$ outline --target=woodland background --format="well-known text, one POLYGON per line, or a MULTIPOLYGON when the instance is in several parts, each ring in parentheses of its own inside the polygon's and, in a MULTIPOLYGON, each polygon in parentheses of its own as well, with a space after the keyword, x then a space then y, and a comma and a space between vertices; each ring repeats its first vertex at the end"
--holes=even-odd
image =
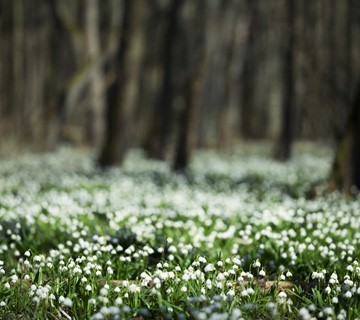
POLYGON ((197 148, 216 148, 220 150, 229 150, 240 141, 265 139, 274 142, 274 157, 283 160, 290 158, 292 141, 302 139, 326 142, 337 147, 338 175, 357 177, 347 184, 360 184, 359 161, 359 117, 360 31, 360 2, 355 0, 89 0, 0 0, 0 145, 3 153, 13 149, 43 152, 52 150, 62 143, 98 148, 99 164, 105 166, 120 163, 129 147, 142 147, 151 158, 172 159, 174 168, 180 170, 186 168, 192 151, 197 148), (349 135, 351 142, 340 144, 349 135))

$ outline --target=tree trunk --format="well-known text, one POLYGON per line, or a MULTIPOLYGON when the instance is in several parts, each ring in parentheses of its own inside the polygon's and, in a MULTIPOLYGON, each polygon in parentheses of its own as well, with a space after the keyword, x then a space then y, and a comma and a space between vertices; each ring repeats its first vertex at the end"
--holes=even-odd
MULTIPOLYGON (((103 89, 101 67, 96 67, 92 72, 90 76, 87 99, 88 102, 87 107, 87 116, 86 127, 87 142, 92 146, 99 147, 103 141, 104 127, 104 112, 103 89)), ((90 61, 95 61, 100 55, 99 19, 98 15, 99 5, 98 0, 86 0, 85 5, 85 23, 86 43, 88 59, 90 61)))
POLYGON ((177 142, 176 147, 176 152, 173 166, 174 170, 179 171, 184 171, 188 166, 195 143, 196 137, 195 138, 196 130, 196 121, 198 110, 198 101, 199 91, 201 83, 201 65, 199 69, 188 82, 186 85, 185 100, 185 105, 183 110, 181 111, 179 119, 179 130, 177 142))
POLYGON ((346 194, 350 194, 353 186, 360 190, 360 80, 357 85, 355 98, 353 101, 352 110, 349 116, 347 125, 343 136, 336 151, 332 170, 329 181, 329 189, 332 190, 337 189, 346 194))
POLYGON ((108 89, 107 96, 107 107, 105 140, 98 162, 100 166, 110 166, 122 163, 124 156, 130 145, 132 134, 132 119, 139 89, 139 80, 141 68, 143 52, 143 21, 146 4, 146 0, 125 0, 124 5, 124 12, 121 35, 118 48, 113 65, 115 72, 115 79, 108 89))
POLYGON ((174 48, 174 42, 176 41, 178 25, 179 13, 184 2, 184 0, 173 0, 167 14, 163 47, 163 68, 161 84, 161 88, 159 93, 158 102, 155 108, 155 112, 152 118, 147 141, 145 147, 149 157, 157 159, 164 160, 166 156, 166 149, 168 140, 171 133, 171 123, 173 119, 173 106, 174 90, 173 86, 174 70, 173 62, 174 48))
POLYGON ((261 41, 256 36, 259 32, 260 28, 259 24, 261 19, 260 15, 259 2, 258 0, 251 0, 248 2, 250 13, 246 49, 243 68, 241 76, 241 134, 247 138, 255 138, 256 135, 253 124, 254 101, 256 82, 257 68, 258 58, 257 41, 261 41))
POLYGON ((238 2, 233 3, 232 1, 222 1, 221 15, 220 42, 219 55, 221 55, 220 62, 222 77, 222 87, 220 99, 220 103, 218 107, 218 123, 217 121, 218 133, 217 146, 219 150, 227 150, 231 144, 232 126, 230 117, 231 115, 231 93, 233 77, 233 60, 236 47, 236 41, 234 41, 236 34, 236 29, 239 11, 239 7, 238 2))
POLYGON ((275 158, 281 161, 285 161, 290 158, 293 139, 294 123, 294 99, 295 93, 294 60, 295 29, 295 5, 294 1, 286 1, 286 23, 288 35, 288 40, 284 49, 284 55, 283 87, 282 118, 280 135, 278 139, 275 154, 275 158))
POLYGON ((24 52, 25 52, 24 43, 25 36, 24 5, 23 0, 14 0, 13 3, 13 75, 12 79, 13 85, 12 104, 13 110, 13 116, 15 120, 16 126, 16 131, 18 135, 20 142, 24 136, 23 132, 24 120, 24 78, 25 69, 24 65, 25 61, 24 52))
MULTIPOLYGON (((199 93, 202 83, 204 61, 205 61, 204 31, 205 27, 204 10, 202 3, 198 4, 191 10, 183 10, 192 14, 188 17, 185 17, 184 30, 182 30, 179 37, 183 55, 184 79, 183 88, 184 105, 179 116, 179 129, 174 158, 173 169, 180 172, 184 171, 187 167, 189 163, 193 149, 196 144, 196 123, 199 106, 199 93), (202 18, 199 17, 201 12, 202 18)), ((190 1, 185 5, 192 5, 190 1)))

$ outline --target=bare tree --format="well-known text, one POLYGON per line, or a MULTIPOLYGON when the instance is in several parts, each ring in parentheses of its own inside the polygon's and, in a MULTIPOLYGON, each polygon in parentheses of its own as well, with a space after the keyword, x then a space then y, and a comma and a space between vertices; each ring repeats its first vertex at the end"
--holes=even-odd
POLYGON ((294 132, 294 109, 295 87, 294 65, 295 25, 295 0, 291 1, 286 1, 286 15, 287 41, 285 41, 283 75, 283 93, 282 112, 281 131, 277 143, 275 153, 275 158, 282 161, 286 161, 290 158, 294 132))
MULTIPOLYGON (((104 134, 104 112, 103 89, 102 69, 99 66, 94 68, 94 69, 90 75, 89 85, 88 89, 89 93, 87 97, 87 119, 86 123, 87 129, 86 131, 87 135, 87 141, 94 146, 100 146, 102 142, 104 134)), ((100 55, 99 15, 98 17, 99 5, 98 0, 85 0, 85 33, 86 37, 87 59, 90 61, 95 61, 100 55)))
POLYGON ((360 190, 360 80, 357 85, 355 96, 352 105, 352 110, 349 116, 347 125, 343 136, 336 151, 329 183, 329 187, 331 190, 338 189, 347 194, 350 194, 353 186, 360 190))
POLYGON ((175 147, 175 154, 173 168, 178 171, 184 171, 187 167, 189 163, 193 149, 196 143, 196 122, 199 105, 199 93, 201 89, 204 63, 206 54, 204 41, 205 21, 206 12, 202 1, 195 4, 195 7, 191 8, 194 4, 188 1, 184 7, 183 18, 185 22, 179 36, 180 41, 178 46, 183 50, 178 50, 182 52, 183 78, 182 90, 183 96, 183 105, 179 115, 179 129, 177 141, 175 147))
POLYGON ((146 6, 146 0, 125 0, 123 11, 124 12, 119 46, 112 63, 111 69, 115 71, 114 75, 115 79, 108 89, 107 94, 107 109, 106 120, 107 128, 105 134, 105 139, 98 162, 100 166, 108 166, 122 163, 124 156, 130 145, 132 133, 132 119, 139 89, 139 80, 141 69, 143 54, 143 23, 146 6))

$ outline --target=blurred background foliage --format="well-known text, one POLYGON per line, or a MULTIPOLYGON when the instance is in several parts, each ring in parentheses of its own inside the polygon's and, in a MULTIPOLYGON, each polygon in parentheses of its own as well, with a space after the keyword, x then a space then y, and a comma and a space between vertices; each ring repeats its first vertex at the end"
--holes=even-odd
POLYGON ((302 139, 328 142, 334 145, 342 139, 352 119, 359 118, 358 103, 354 97, 359 90, 360 50, 360 2, 355 0, 115 0, 0 0, 0 143, 3 153, 18 150, 48 151, 63 143, 96 148, 99 152, 99 163, 104 166, 121 163, 128 148, 141 146, 152 159, 172 159, 174 169, 185 169, 194 148, 213 148, 230 151, 239 141, 268 140, 274 143, 274 156, 281 161, 290 158, 292 141, 302 139))

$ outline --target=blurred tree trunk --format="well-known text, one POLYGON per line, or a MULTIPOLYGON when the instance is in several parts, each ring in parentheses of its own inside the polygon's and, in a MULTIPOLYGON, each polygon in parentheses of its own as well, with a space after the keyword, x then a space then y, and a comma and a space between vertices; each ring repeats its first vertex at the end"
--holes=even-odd
POLYGON ((353 101, 352 110, 349 116, 346 128, 335 155, 332 171, 330 176, 329 185, 330 190, 337 189, 346 194, 350 194, 353 186, 360 190, 360 81, 359 81, 356 89, 355 98, 353 101))
POLYGON ((13 115, 16 122, 15 127, 16 127, 16 131, 19 135, 18 138, 23 139, 23 134, 22 136, 24 121, 23 122, 24 96, 24 76, 25 70, 24 65, 25 61, 24 52, 25 26, 24 11, 24 7, 23 0, 15 0, 12 2, 13 6, 13 71, 12 84, 13 82, 12 91, 13 89, 12 99, 13 115))
POLYGON ((233 71, 233 60, 236 49, 236 41, 234 40, 236 36, 236 29, 240 10, 239 5, 240 2, 228 0, 226 1, 222 0, 220 13, 221 25, 219 34, 220 36, 220 44, 219 57, 222 76, 222 86, 220 94, 220 103, 218 107, 218 120, 217 124, 218 134, 217 145, 218 149, 228 149, 231 144, 232 126, 230 117, 231 105, 231 97, 232 83, 234 78, 233 71))
POLYGON ((48 132, 44 133, 44 129, 47 125, 49 119, 45 116, 49 107, 45 101, 46 91, 48 87, 53 85, 47 82, 49 70, 53 68, 49 59, 50 41, 53 35, 51 34, 52 22, 49 16, 49 8, 46 1, 42 0, 35 0, 31 2, 23 1, 23 8, 25 15, 25 20, 23 51, 23 55, 24 63, 22 84, 23 82, 23 94, 22 98, 20 123, 21 123, 20 135, 21 139, 20 141, 22 145, 26 145, 37 151, 49 150, 46 141, 48 137, 48 132), (38 10, 31 10, 35 6, 38 10))
POLYGON ((113 82, 109 87, 107 93, 107 107, 105 139, 98 162, 100 166, 108 166, 122 163, 125 154, 131 144, 133 114, 137 99, 139 87, 139 80, 141 69, 143 53, 143 23, 146 4, 146 0, 124 0, 124 11, 121 34, 118 49, 115 56, 112 67, 115 72, 113 82))
POLYGON ((254 109, 254 100, 256 83, 257 65, 259 52, 256 45, 258 40, 257 36, 261 27, 259 26, 261 22, 259 4, 259 0, 250 0, 248 2, 250 19, 249 20, 247 45, 244 60, 244 65, 241 77, 242 104, 241 125, 241 131, 245 137, 254 138, 256 135, 252 123, 252 109, 254 109))
POLYGON ((62 61, 66 40, 65 31, 61 22, 57 14, 55 2, 51 0, 47 0, 49 17, 51 22, 49 28, 48 55, 47 62, 46 79, 44 89, 44 93, 43 132, 42 150, 53 150, 59 141, 60 133, 60 128, 63 119, 64 103, 65 97, 63 88, 66 76, 62 61))
POLYGON ((179 37, 179 50, 182 54, 182 65, 184 66, 183 77, 183 104, 179 116, 179 130, 175 148, 175 155, 173 165, 173 169, 180 172, 185 170, 189 163, 193 149, 196 143, 196 129, 198 114, 200 90, 202 85, 203 69, 206 57, 205 46, 205 32, 206 12, 202 2, 193 4, 189 0, 185 5, 183 12, 184 17, 183 30, 181 30, 179 37))
POLYGON ((157 103, 155 107, 151 122, 147 140, 145 144, 145 148, 149 157, 164 160, 166 156, 166 151, 167 143, 171 134, 171 125, 173 118, 173 108, 174 90, 173 86, 174 70, 173 62, 174 48, 174 44, 176 40, 178 30, 178 25, 179 13, 184 2, 184 0, 173 0, 166 14, 166 20, 163 47, 163 68, 162 73, 161 86, 157 103))
POLYGON ((270 87, 277 79, 275 74, 272 70, 274 63, 273 58, 269 53, 277 50, 276 39, 271 40, 271 32, 276 24, 277 19, 272 17, 272 21, 268 14, 269 10, 276 11, 273 7, 278 1, 247 0, 247 4, 249 15, 246 49, 241 78, 241 112, 240 116, 241 124, 241 133, 244 138, 257 139, 261 139, 265 137, 268 130, 269 110, 271 106, 270 91, 270 87))
MULTIPOLYGON (((102 75, 100 67, 95 67, 91 74, 88 87, 89 93, 87 96, 87 109, 86 130, 87 140, 90 145, 99 147, 103 141, 104 127, 104 109, 102 75)), ((98 14, 99 8, 98 0, 85 0, 85 31, 86 37, 87 59, 90 61, 95 61, 100 55, 99 18, 98 14)))
POLYGON ((196 124, 198 109, 199 101, 198 103, 199 91, 201 84, 201 72, 202 74, 201 66, 198 66, 196 72, 191 77, 188 81, 186 85, 186 90, 184 99, 185 105, 183 109, 180 113, 179 120, 179 130, 178 137, 176 145, 175 157, 173 167, 177 171, 184 171, 187 167, 189 163, 193 149, 195 145, 196 139, 196 124))
POLYGON ((275 151, 275 158, 281 161, 285 161, 289 159, 291 155, 291 150, 293 141, 294 121, 294 108, 295 86, 294 66, 295 24, 295 0, 293 1, 286 1, 286 31, 288 35, 284 50, 283 83, 282 119, 280 132, 275 151))

